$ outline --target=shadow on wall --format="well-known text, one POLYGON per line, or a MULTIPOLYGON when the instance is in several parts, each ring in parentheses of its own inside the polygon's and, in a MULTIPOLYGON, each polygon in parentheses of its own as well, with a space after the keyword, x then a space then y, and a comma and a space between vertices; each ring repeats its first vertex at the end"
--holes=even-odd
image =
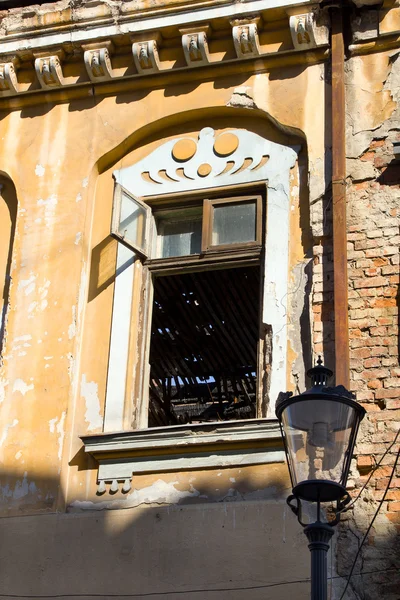
MULTIPOLYGON (((288 594, 295 594, 297 600, 306 600, 309 596, 309 558, 303 533, 282 499, 282 481, 273 483, 266 490, 254 490, 254 480, 245 478, 237 485, 230 481, 231 491, 226 494, 228 478, 224 472, 218 479, 226 480, 218 492, 214 483, 207 484, 207 471, 201 474, 201 483, 196 483, 197 472, 193 472, 189 486, 193 493, 186 495, 182 492, 181 473, 171 473, 154 481, 161 492, 158 499, 152 498, 150 487, 133 490, 131 494, 131 508, 115 510, 105 508, 105 496, 97 498, 97 503, 72 502, 67 513, 46 512, 20 515, 2 520, 0 563, 1 570, 0 595, 18 595, 33 598, 62 596, 66 598, 137 598, 156 597, 214 600, 234 600, 245 597, 249 600, 287 600, 288 594), (161 491, 175 482, 178 500, 175 504, 167 505, 161 491)), ((21 500, 29 498, 30 490, 18 484, 13 486, 21 500)), ((54 487, 55 481, 48 480, 48 487, 54 487)), ((8 494, 3 495, 3 501, 8 501, 8 494)), ((11 476, 7 473, 11 488, 11 476)), ((35 493, 40 494, 39 485, 35 493)))
MULTIPOLYGON (((400 559, 400 547, 399 524, 390 520, 387 515, 379 514, 369 535, 361 550, 351 580, 343 600, 375 600, 379 597, 385 600, 399 600, 399 588, 398 567, 400 559)), ((348 518, 339 525, 336 537, 336 568, 338 576, 335 582, 332 600, 340 600, 345 587, 346 580, 365 532, 372 519, 377 504, 360 500, 359 504, 348 518)), ((394 513, 397 517, 399 513, 394 513)))
POLYGON ((13 244, 16 226, 17 206, 17 200, 15 188, 10 179, 0 174, 0 354, 1 356, 3 342, 5 334, 6 322, 11 282, 11 271, 13 244))

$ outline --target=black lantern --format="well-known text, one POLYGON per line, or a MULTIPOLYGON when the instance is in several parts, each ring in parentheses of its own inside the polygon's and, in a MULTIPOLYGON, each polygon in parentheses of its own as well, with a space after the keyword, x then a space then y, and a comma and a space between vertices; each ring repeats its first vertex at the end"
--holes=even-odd
POLYGON ((280 423, 293 489, 294 496, 307 501, 316 502, 338 501, 346 495, 346 484, 359 424, 365 413, 365 409, 355 401, 355 395, 342 386, 327 387, 327 383, 333 372, 323 366, 319 357, 317 366, 307 372, 314 386, 300 395, 281 394, 275 411, 280 423))
POLYGON ((327 574, 326 555, 329 548, 329 541, 334 532, 332 525, 337 524, 341 512, 350 498, 346 490, 347 479, 359 425, 366 412, 355 400, 355 395, 342 386, 327 387, 327 383, 333 372, 323 366, 320 357, 316 366, 307 372, 312 381, 312 388, 294 397, 290 392, 281 394, 277 400, 276 415, 279 420, 293 489, 293 493, 287 500, 290 507, 297 516, 309 541, 312 559, 311 600, 327 600, 327 574), (317 504, 317 522, 309 524, 302 523, 301 515, 301 500, 317 504), (321 522, 321 503, 335 501, 337 505, 336 517, 328 523, 321 522), (294 499, 297 505, 291 504, 294 499))

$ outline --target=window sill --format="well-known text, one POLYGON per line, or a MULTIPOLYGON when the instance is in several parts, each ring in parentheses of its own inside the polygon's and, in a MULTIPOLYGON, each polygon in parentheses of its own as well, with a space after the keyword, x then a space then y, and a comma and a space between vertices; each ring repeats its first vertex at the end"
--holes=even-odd
POLYGON ((130 491, 132 475, 138 474, 200 469, 244 466, 269 463, 284 462, 285 458, 278 421, 274 419, 254 419, 242 421, 232 421, 192 425, 184 425, 81 436, 86 453, 94 457, 99 464, 98 479, 98 493, 105 493, 108 484, 112 493, 117 492, 121 483, 123 492, 130 491))

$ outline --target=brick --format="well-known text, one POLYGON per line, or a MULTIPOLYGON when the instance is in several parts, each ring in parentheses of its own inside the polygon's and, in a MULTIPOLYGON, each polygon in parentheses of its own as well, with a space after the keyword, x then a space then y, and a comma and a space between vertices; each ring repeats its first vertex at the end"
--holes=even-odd
POLYGON ((381 389, 383 386, 382 382, 379 380, 373 379, 367 383, 367 387, 370 389, 376 390, 377 389, 381 389))
POLYGON ((378 357, 374 357, 364 360, 364 366, 366 369, 380 367, 381 365, 381 359, 378 357))
POLYGON ((378 238, 383 236, 383 233, 381 229, 375 229, 373 230, 368 230, 366 233, 367 237, 370 238, 378 238))
POLYGON ((373 336, 385 336, 387 333, 387 328, 383 326, 378 326, 380 327, 371 327, 370 330, 370 335, 373 336))
POLYGON ((362 376, 365 380, 379 379, 388 377, 389 373, 389 369, 380 368, 382 369, 371 369, 363 371, 362 376))
POLYGON ((371 356, 384 356, 387 354, 389 354, 389 349, 384 346, 372 346, 370 349, 371 356))
POLYGON ((371 355, 371 349, 366 347, 362 347, 351 351, 351 357, 364 359, 362 358, 369 358, 371 355))
MULTIPOLYGON (((386 408, 390 410, 391 409, 396 409, 400 408, 400 401, 398 398, 397 400, 393 399, 387 399, 385 403, 386 408)), ((388 389, 385 391, 393 391, 393 389, 388 389)), ((394 397, 398 396, 398 392, 393 396, 394 397)))
MULTIPOLYGON (((365 253, 363 251, 363 257, 370 258, 379 257, 383 256, 383 249, 381 248, 372 248, 366 250, 365 253)), ((355 257, 353 258, 357 258, 359 257, 355 257)), ((356 253, 355 251, 354 254, 356 253)))
MULTIPOLYGON (((399 393, 398 390, 390 388, 382 388, 384 389, 377 390, 376 393, 376 399, 391 399, 398 397, 399 393)), ((386 404, 386 408, 400 408, 400 400, 394 401, 392 400, 393 404, 390 406, 388 406, 389 400, 386 404)))
MULTIPOLYGON (((400 378, 394 377, 396 378, 389 378, 385 379, 384 383, 384 387, 387 388, 399 388, 400 386, 400 378)), ((400 396, 400 391, 399 394, 400 396)))
POLYGON ((356 289, 359 288, 374 287, 387 286, 389 282, 387 278, 380 276, 376 277, 374 277, 368 278, 358 279, 354 281, 354 286, 356 289))
POLYGON ((364 233, 357 232, 353 233, 348 233, 347 236, 347 240, 350 241, 356 241, 363 240, 366 238, 366 234, 364 233))
POLYGON ((388 264, 388 258, 376 258, 372 261, 374 265, 374 266, 379 267, 379 266, 383 266, 388 264))
POLYGON ((370 471, 371 471, 374 465, 374 461, 372 457, 367 455, 361 455, 357 457, 357 467, 360 472, 363 473, 370 471))

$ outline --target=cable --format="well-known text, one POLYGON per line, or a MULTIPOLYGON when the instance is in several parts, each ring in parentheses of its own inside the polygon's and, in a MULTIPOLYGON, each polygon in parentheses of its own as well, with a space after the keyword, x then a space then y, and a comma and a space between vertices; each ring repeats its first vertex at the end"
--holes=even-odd
POLYGON ((343 600, 344 596, 346 592, 356 564, 358 557, 363 546, 368 536, 374 522, 382 506, 396 470, 397 465, 400 455, 400 447, 399 447, 390 477, 381 500, 380 501, 370 524, 362 540, 357 552, 347 579, 346 585, 342 594, 339 600, 343 600))
MULTIPOLYGON (((206 589, 178 590, 163 592, 153 592, 137 594, 115 594, 111 593, 105 594, 93 594, 81 593, 83 594, 70 593, 47 595, 30 595, 8 594, 0 593, 0 598, 33 599, 40 599, 47 600, 70 597, 71 598, 143 598, 151 596, 160 596, 197 593, 231 592, 261 589, 304 583, 310 583, 310 578, 298 580, 280 582, 269 584, 232 588, 212 588, 206 589)), ((391 567, 388 569, 359 572, 356 576, 359 576, 397 571, 397 567, 391 567)), ((340 575, 332 577, 334 579, 342 579, 340 575)))
POLYGON ((357 496, 347 505, 341 510, 336 513, 338 515, 349 510, 359 499, 362 493, 368 484, 376 470, 377 470, 388 453, 395 444, 400 434, 400 428, 397 432, 395 437, 392 443, 388 447, 385 452, 380 459, 371 472, 366 481, 360 490, 357 496))

